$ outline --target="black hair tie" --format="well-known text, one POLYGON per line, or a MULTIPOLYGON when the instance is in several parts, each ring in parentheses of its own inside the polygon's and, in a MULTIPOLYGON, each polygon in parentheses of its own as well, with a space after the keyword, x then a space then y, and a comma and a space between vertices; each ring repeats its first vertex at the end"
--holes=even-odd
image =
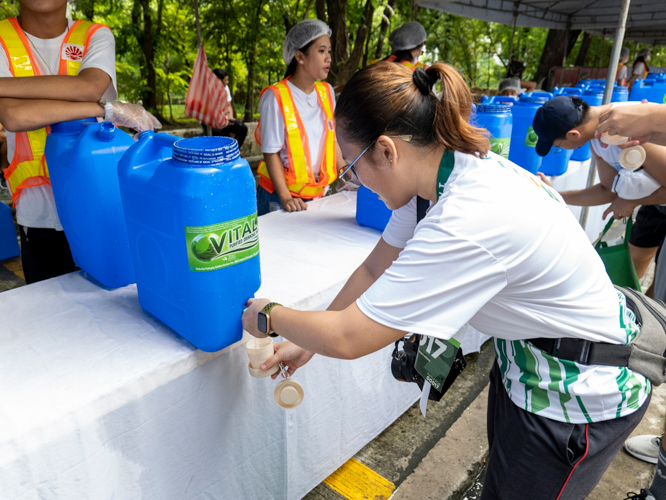
POLYGON ((413 73, 413 80, 415 84, 419 90, 422 94, 428 96, 438 79, 437 77, 433 77, 429 76, 425 70, 421 67, 417 67, 413 73))

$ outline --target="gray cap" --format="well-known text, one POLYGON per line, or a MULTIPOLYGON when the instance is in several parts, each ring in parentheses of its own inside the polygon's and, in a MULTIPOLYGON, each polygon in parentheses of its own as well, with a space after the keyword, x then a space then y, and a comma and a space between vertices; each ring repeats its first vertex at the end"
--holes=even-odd
POLYGON ((643 48, 638 52, 637 57, 645 56, 650 54, 650 49, 648 48, 643 48))
POLYGON ((316 19, 306 19, 293 26, 289 31, 283 43, 283 60, 285 64, 289 65, 293 59, 296 51, 301 49, 312 41, 324 35, 331 36, 331 30, 327 24, 320 20, 316 19))
POLYGON ((626 47, 623 47, 621 50, 620 55, 620 59, 625 58, 623 57, 628 57, 630 53, 630 49, 626 47))
POLYGON ((393 52, 413 49, 419 46, 426 41, 427 35, 424 27, 418 21, 413 21, 403 24, 389 35, 389 43, 391 46, 393 52))
POLYGON ((520 78, 513 77, 511 78, 507 78, 501 81, 499 85, 499 93, 507 89, 514 89, 519 95, 522 91, 520 78))

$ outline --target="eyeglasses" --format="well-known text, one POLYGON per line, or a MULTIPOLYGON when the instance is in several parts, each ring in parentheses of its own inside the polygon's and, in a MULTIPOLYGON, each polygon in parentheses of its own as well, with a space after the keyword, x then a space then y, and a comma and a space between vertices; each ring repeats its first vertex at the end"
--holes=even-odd
MULTIPOLYGON (((339 169, 339 173, 338 178, 343 180, 345 182, 349 182, 353 187, 356 183, 343 179, 343 178, 347 173, 350 169, 358 181, 360 187, 360 181, 354 167, 358 161, 375 143, 377 140, 376 138, 372 143, 363 150, 352 162, 345 165, 339 169)), ((400 139, 406 142, 411 142, 413 135, 402 135, 400 136, 390 136, 392 137, 400 139)))

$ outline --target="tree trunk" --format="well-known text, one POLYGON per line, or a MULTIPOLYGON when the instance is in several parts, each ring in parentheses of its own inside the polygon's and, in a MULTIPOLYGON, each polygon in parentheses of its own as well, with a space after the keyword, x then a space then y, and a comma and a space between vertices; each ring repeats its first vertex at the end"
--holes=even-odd
POLYGON ((347 0, 327 0, 329 19, 329 25, 332 30, 332 57, 331 70, 328 80, 334 87, 345 84, 357 70, 362 58, 365 40, 370 31, 374 9, 371 0, 366 0, 363 18, 357 32, 353 50, 350 54, 346 17, 347 0))
MULTIPOLYGON (((552 67, 558 67, 562 65, 563 58, 564 54, 565 42, 567 38, 566 30, 562 30, 550 29, 548 33, 546 41, 534 79, 538 83, 544 78, 548 78, 549 72, 552 67)), ((566 55, 569 55, 581 30, 569 30, 568 44, 566 50, 566 55)), ((549 86, 545 86, 542 88, 549 88, 549 86)))
POLYGON ((157 107, 156 74, 154 62, 155 57, 153 44, 152 21, 152 16, 150 10, 149 0, 140 0, 143 11, 143 34, 141 46, 145 58, 146 78, 147 87, 146 94, 146 98, 143 105, 151 112, 157 112, 157 107))
POLYGON ((326 0, 316 0, 316 3, 315 3, 317 18, 322 21, 326 23, 328 23, 326 10, 326 0))
POLYGON ((386 36, 394 10, 396 4, 396 0, 389 0, 387 6, 384 10, 384 16, 381 23, 379 36, 377 46, 375 53, 375 59, 382 59, 383 57, 384 44, 386 36))
POLYGON ((248 72, 247 77, 247 91, 245 107, 244 120, 246 122, 252 122, 254 118, 254 95, 255 75, 256 55, 259 33, 259 18, 264 0, 259 0, 257 3, 257 8, 254 14, 254 18, 250 24, 254 29, 253 37, 250 46, 246 59, 246 63, 248 72))
POLYGON ((589 32, 584 32, 584 34, 575 63, 575 66, 579 66, 583 67, 586 66, 587 59, 589 51, 591 47, 592 41, 592 36, 589 32))

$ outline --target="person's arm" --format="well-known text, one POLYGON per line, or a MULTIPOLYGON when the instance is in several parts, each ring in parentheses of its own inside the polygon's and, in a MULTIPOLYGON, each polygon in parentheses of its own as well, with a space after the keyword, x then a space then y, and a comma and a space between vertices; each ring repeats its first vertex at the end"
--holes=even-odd
POLYGON ((600 180, 600 183, 584 189, 567 191, 560 193, 567 205, 578 206, 598 206, 610 203, 617 198, 617 194, 612 191, 613 180, 617 174, 617 171, 592 151, 592 153, 597 163, 598 172, 600 180))
MULTIPOLYGON (((381 238, 370 254, 351 276, 342 289, 328 307, 327 311, 342 311, 354 303, 390 266, 398 257, 402 249, 390 245, 381 238)), ((275 344, 275 354, 261 368, 265 370, 269 369, 276 364, 282 362, 292 376, 296 370, 310 361, 314 353, 291 342, 281 342, 275 344)), ((273 374, 273 379, 277 378, 277 374, 273 374)))
POLYGON ((283 165, 278 153, 263 153, 264 157, 271 180, 279 197, 283 209, 288 212, 302 211, 307 209, 307 205, 302 199, 292 197, 287 184, 283 165))
POLYGON ((531 81, 520 81, 521 88, 525 88, 527 92, 531 92, 535 90, 537 86, 537 82, 531 81))
POLYGON ((106 72, 96 68, 89 68, 82 70, 77 76, 65 76, 61 75, 39 76, 25 78, 5 77, 0 79, 0 98, 5 98, 53 100, 79 102, 95 102, 100 100, 111 82, 111 78, 106 72))
POLYGON ((653 177, 657 182, 663 186, 666 186, 666 147, 649 143, 647 143, 642 146, 646 153, 646 158, 643 167, 646 173, 653 177))
MULTIPOLYGON (((54 100, 26 99, 0 98, 0 121, 9 132, 21 132, 35 130, 58 122, 82 119, 92 117, 105 117, 105 109, 95 102, 74 102, 54 100)), ((21 80, 30 80, 26 78, 21 80)))
POLYGON ((666 190, 663 186, 647 197, 635 200, 627 200, 619 197, 615 199, 602 215, 603 220, 611 213, 615 219, 625 218, 631 216, 637 206, 650 205, 659 205, 666 204, 666 190))
POLYGON ((639 105, 621 106, 615 106, 600 117, 595 137, 604 134, 626 136, 632 140, 620 147, 624 148, 649 142, 660 145, 666 146, 666 106, 659 104, 647 102, 639 105))
POLYGON ((390 266, 398 257, 402 249, 390 245, 381 237, 374 249, 361 265, 355 271, 326 310, 337 311, 341 311, 345 309, 359 298, 390 266))

